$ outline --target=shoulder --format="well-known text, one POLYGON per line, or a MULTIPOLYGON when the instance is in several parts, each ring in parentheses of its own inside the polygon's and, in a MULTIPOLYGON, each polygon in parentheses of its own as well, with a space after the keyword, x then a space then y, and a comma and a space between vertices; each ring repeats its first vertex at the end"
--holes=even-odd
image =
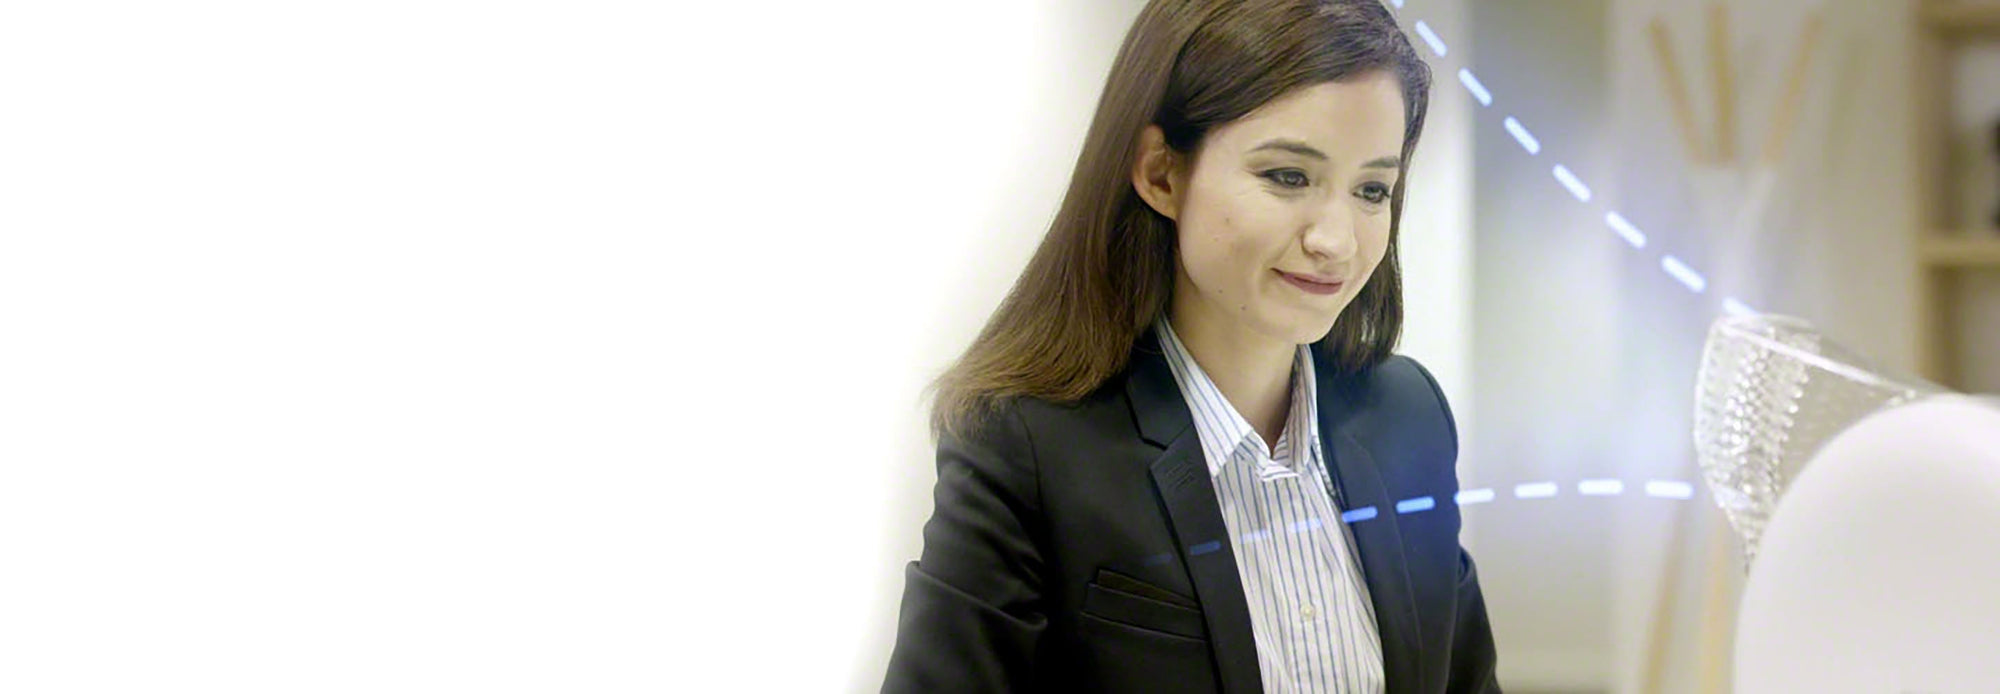
POLYGON ((1320 385, 1336 389, 1347 399, 1358 405, 1369 407, 1385 407, 1448 408, 1442 390, 1429 370, 1415 358, 1402 354, 1394 354, 1372 367, 1348 374, 1332 374, 1322 371, 1318 377, 1320 385))
POLYGON ((1118 396, 1123 378, 1121 373, 1081 400, 1065 401, 1027 395, 1008 396, 994 400, 989 408, 971 417, 958 433, 944 434, 939 440, 940 446, 970 446, 1007 454, 1013 457, 1031 460, 1037 457, 1037 443, 1055 440, 1072 442, 1087 432, 1122 433, 1132 428, 1129 410, 1118 396))
POLYGON ((1394 354, 1373 370, 1377 385, 1383 392, 1391 394, 1399 404, 1417 414, 1429 413, 1442 418, 1452 439, 1456 440, 1456 425, 1448 401, 1433 375, 1418 359, 1402 354, 1394 354))
POLYGON ((1054 475, 1078 462, 1098 462, 1127 448, 1143 444, 1133 409, 1125 395, 1126 374, 1120 372, 1081 398, 1070 400, 1027 395, 1015 395, 995 400, 989 410, 958 435, 939 438, 940 448, 970 447, 1017 462, 1014 474, 1054 475))
POLYGON ((1406 355, 1396 353, 1373 367, 1342 376, 1320 376, 1320 386, 1337 390, 1336 401, 1348 411, 1331 413, 1336 419, 1351 423, 1346 428, 1371 447, 1423 452, 1423 458, 1440 457, 1448 461, 1456 460, 1458 433, 1450 405, 1433 375, 1419 360, 1406 355))
POLYGON ((1109 379, 1090 394, 1075 400, 1058 400, 1029 396, 1015 397, 1005 406, 1016 418, 1021 435, 1046 445, 1050 442, 1062 442, 1058 448, 1069 449, 1092 446, 1138 436, 1131 409, 1123 394, 1126 375, 1121 373, 1109 379))

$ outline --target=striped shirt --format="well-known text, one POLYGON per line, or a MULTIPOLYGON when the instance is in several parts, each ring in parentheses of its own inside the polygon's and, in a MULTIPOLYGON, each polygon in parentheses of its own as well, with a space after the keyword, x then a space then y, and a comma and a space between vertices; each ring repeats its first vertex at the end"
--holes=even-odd
POLYGON ((1185 348, 1165 316, 1158 319, 1160 343, 1194 421, 1228 531, 1250 613, 1261 676, 1266 693, 1336 692, 1377 694, 1383 690, 1384 674, 1380 639, 1368 591, 1355 558, 1354 541, 1328 486, 1318 432, 1314 368, 1308 345, 1299 345, 1294 364, 1289 417, 1273 449, 1228 401, 1185 348))

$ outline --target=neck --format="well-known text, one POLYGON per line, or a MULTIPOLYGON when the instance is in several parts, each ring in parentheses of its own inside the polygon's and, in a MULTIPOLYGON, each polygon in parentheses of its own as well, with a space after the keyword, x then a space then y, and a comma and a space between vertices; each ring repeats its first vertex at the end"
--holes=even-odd
POLYGON ((1191 356, 1215 384, 1225 398, 1264 439, 1267 447, 1273 447, 1283 428, 1291 400, 1291 377, 1297 346, 1211 317, 1200 307, 1188 305, 1177 291, 1170 314, 1173 329, 1191 356))

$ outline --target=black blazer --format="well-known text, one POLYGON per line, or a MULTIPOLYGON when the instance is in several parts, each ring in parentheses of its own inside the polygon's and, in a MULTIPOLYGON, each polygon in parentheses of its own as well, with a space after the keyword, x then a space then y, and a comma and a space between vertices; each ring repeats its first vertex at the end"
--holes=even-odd
MULTIPOLYGON (((883 688, 885 692, 1089 691, 1253 693, 1263 691, 1250 618, 1233 551, 1190 412, 1150 329, 1136 343, 1127 369, 1075 404, 1015 398, 974 435, 939 440, 933 514, 924 527, 922 559, 908 563, 897 638, 883 688)), ((1388 693, 1497 692, 1495 649, 1473 562, 1458 542, 1455 420, 1433 378, 1415 360, 1399 355, 1363 373, 1343 377, 1314 349, 1321 437, 1345 511, 1375 507, 1377 516, 1350 524, 1379 625, 1388 693), (1400 515, 1397 500, 1433 496, 1435 509, 1400 515)))

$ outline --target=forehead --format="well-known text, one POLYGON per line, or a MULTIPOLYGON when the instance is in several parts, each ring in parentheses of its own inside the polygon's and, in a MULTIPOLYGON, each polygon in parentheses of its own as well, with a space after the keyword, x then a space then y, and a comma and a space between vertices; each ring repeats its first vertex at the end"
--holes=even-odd
POLYGON ((1295 138, 1350 164, 1359 159, 1401 154, 1405 126, 1405 111, 1400 84, 1387 72, 1373 72, 1356 78, 1301 87, 1286 93, 1213 132, 1215 141, 1241 153, 1275 137, 1295 138))

